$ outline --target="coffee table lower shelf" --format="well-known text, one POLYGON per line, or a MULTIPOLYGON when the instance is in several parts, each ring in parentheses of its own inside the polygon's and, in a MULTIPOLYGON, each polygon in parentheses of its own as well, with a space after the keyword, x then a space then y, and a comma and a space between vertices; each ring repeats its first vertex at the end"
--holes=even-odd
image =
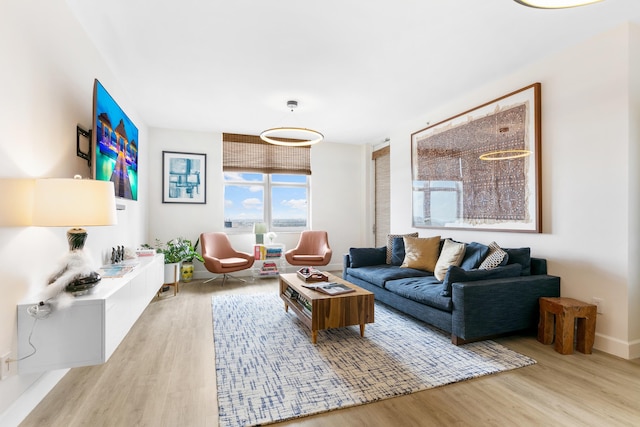
POLYGON ((280 296, 284 303, 285 312, 290 308, 297 316, 311 331, 312 342, 317 344, 317 336, 319 330, 356 325, 360 325, 360 335, 364 336, 366 323, 374 323, 374 297, 372 293, 331 274, 327 273, 330 282, 342 283, 354 289, 354 292, 333 296, 328 295, 303 287, 304 282, 295 274, 281 274, 279 278, 280 284, 280 296), (311 304, 310 314, 298 300, 293 300, 284 293, 289 286, 311 304))

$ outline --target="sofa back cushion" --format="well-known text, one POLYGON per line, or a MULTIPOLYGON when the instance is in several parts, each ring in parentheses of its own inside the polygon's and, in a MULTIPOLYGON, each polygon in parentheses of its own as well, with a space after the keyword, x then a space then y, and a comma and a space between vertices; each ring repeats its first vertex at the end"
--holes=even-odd
POLYGON ((523 248, 516 248, 504 249, 508 256, 507 265, 514 264, 520 264, 522 267, 522 271, 521 275, 526 276, 531 275, 531 263, 530 248, 527 247, 523 248))
POLYGON ((498 267, 488 270, 481 270, 479 269, 466 271, 459 267, 451 266, 448 270, 442 285, 441 296, 451 296, 452 283, 467 282, 503 278, 519 277, 521 274, 522 267, 519 263, 510 265, 498 267))
POLYGON ((404 239, 401 237, 397 237, 393 239, 392 246, 391 265, 399 266, 403 263, 405 255, 404 239))
POLYGON ((466 244, 464 257, 460 265, 461 268, 465 270, 470 270, 478 268, 489 252, 489 246, 476 242, 472 242, 466 244))
POLYGON ((405 257, 401 267, 406 268, 412 268, 432 272, 435 270, 435 266, 437 262, 439 254, 441 237, 437 236, 428 238, 408 237, 404 236, 405 257))
POLYGON ((386 260, 386 254, 387 250, 385 246, 378 248, 349 248, 350 262, 350 267, 353 268, 385 264, 386 260))
POLYGON ((440 281, 444 280, 447 271, 450 266, 460 266, 465 253, 465 243, 455 242, 450 239, 445 239, 436 264, 434 272, 434 276, 440 281))

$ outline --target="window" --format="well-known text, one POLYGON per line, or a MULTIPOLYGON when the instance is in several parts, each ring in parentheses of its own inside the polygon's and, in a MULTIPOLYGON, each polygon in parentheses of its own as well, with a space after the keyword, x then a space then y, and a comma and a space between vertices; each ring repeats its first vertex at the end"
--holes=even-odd
POLYGON ((309 180, 307 175, 287 174, 266 174, 250 172, 224 172, 224 227, 226 231, 251 231, 255 222, 263 222, 267 224, 270 231, 277 231, 298 230, 306 228, 309 222, 309 211, 308 207, 309 193, 309 180))

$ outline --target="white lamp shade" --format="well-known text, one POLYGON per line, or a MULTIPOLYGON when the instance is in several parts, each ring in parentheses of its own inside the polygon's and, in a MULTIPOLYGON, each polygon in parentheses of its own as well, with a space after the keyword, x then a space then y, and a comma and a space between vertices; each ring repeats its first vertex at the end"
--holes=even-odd
POLYGON ((32 223, 33 199, 34 186, 35 180, 32 178, 4 178, 0 180, 0 193, 3 199, 2 208, 0 211, 0 226, 30 226, 32 223))
POLYGON ((534 8, 551 9, 567 8, 581 6, 598 2, 603 0, 514 0, 517 2, 534 8))
POLYGON ((57 226, 74 227, 115 225, 117 221, 114 185, 109 181, 74 179, 37 179, 35 183, 33 221, 33 225, 40 226, 57 226))

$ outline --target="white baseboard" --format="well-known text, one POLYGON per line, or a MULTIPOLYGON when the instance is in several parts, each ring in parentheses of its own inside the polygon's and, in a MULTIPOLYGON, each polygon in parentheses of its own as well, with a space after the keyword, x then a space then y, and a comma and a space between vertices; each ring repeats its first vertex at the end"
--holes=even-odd
POLYGON ((66 374, 70 369, 59 369, 61 370, 49 371, 44 373, 30 386, 24 392, 19 398, 0 415, 0 426, 7 427, 17 427, 29 414, 45 397, 66 374))
POLYGON ((640 357, 640 340, 629 342, 601 334, 597 333, 595 335, 594 349, 595 349, 626 359, 632 359, 640 357))

